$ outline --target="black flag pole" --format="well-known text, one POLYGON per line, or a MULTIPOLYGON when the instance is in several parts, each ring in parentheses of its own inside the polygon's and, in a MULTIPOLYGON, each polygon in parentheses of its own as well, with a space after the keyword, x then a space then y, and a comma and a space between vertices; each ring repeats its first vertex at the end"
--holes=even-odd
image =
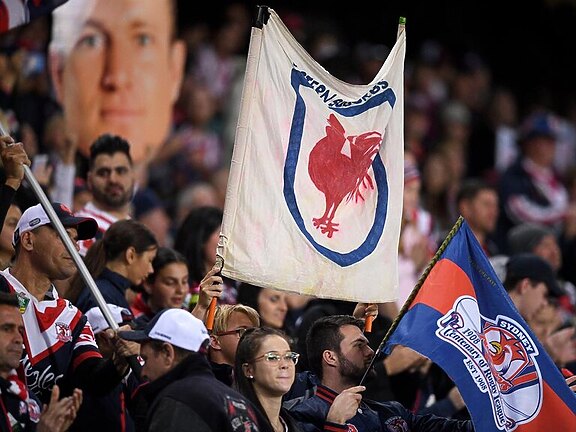
POLYGON ((264 5, 259 5, 258 7, 256 21, 255 19, 254 27, 261 29, 262 29, 265 24, 267 24, 268 20, 270 16, 269 7, 264 5))

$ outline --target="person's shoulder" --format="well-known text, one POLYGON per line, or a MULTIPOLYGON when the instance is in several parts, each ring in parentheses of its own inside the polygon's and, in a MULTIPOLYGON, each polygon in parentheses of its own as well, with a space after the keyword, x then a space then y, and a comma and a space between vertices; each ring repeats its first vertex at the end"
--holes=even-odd
POLYGON ((319 383, 317 376, 313 373, 309 371, 302 371, 297 373, 294 381, 290 389, 286 394, 284 399, 287 400, 306 399, 314 395, 316 388, 319 383))
POLYGON ((0 274, 0 292, 10 293, 10 286, 7 280, 2 273, 1 271, 0 274))
POLYGON ((282 407, 288 411, 292 413, 311 412, 316 412, 320 413, 322 410, 319 408, 328 406, 325 402, 315 395, 308 396, 304 395, 283 402, 282 407))
POLYGON ((386 412, 390 414, 403 415, 409 412, 400 402, 394 401, 376 401, 368 399, 363 400, 367 406, 376 411, 381 412, 386 412))
POLYGON ((516 160, 515 162, 510 165, 502 172, 501 179, 502 180, 503 178, 516 176, 520 173, 524 174, 525 172, 521 160, 516 160))
POLYGON ((105 210, 98 207, 96 203, 92 202, 88 202, 85 206, 76 212, 75 215, 79 217, 90 217, 96 220, 100 229, 107 229, 109 225, 110 225, 119 219, 113 215, 105 210))
POLYGON ((188 397, 197 397, 206 399, 210 399, 216 395, 224 394, 230 391, 234 391, 233 389, 217 380, 213 374, 198 373, 194 373, 178 378, 168 384, 161 393, 166 396, 173 395, 174 397, 178 397, 184 395, 188 397))

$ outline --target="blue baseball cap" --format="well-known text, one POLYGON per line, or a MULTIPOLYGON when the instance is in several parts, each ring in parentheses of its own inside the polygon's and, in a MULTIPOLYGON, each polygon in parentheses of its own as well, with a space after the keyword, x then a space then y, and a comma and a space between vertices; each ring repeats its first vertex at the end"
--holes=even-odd
POLYGON ((553 114, 546 112, 541 112, 530 115, 523 123, 520 128, 520 141, 523 143, 537 137, 547 137, 556 140, 558 132, 558 119, 553 114))

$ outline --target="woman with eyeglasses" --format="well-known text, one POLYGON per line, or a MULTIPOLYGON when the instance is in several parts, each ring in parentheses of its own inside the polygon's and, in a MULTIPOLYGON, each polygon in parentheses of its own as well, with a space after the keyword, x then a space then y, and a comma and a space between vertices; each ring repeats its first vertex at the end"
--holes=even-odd
POLYGON ((275 432, 302 432, 296 422, 282 406, 283 397, 291 387, 294 381, 299 354, 291 350, 288 337, 282 331, 266 327, 261 327, 246 330, 238 345, 234 372, 236 389, 250 400, 261 412, 268 421, 268 429, 275 432))

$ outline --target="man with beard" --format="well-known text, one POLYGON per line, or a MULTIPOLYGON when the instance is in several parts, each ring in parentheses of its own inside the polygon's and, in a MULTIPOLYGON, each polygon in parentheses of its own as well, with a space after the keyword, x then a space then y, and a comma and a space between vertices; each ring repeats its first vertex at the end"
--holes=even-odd
POLYGON ((89 169, 87 177, 87 184, 94 198, 82 209, 76 214, 80 217, 89 217, 97 220, 98 226, 98 232, 94 238, 78 242, 81 255, 85 255, 90 246, 105 233, 109 226, 116 221, 130 218, 130 204, 133 196, 135 181, 135 176, 132 159, 130 155, 130 145, 126 140, 116 135, 104 134, 95 141, 90 148, 89 169))
POLYGON ((318 319, 311 327, 306 338, 309 366, 320 380, 314 396, 296 403, 290 401, 286 403, 292 415, 299 423, 303 431, 359 431, 392 430, 417 432, 422 431, 474 431, 471 421, 456 421, 430 415, 416 415, 397 402, 389 402, 381 403, 363 399, 361 394, 366 388, 358 385, 370 363, 374 353, 362 331, 364 322, 351 316, 343 315, 333 315, 318 319))

